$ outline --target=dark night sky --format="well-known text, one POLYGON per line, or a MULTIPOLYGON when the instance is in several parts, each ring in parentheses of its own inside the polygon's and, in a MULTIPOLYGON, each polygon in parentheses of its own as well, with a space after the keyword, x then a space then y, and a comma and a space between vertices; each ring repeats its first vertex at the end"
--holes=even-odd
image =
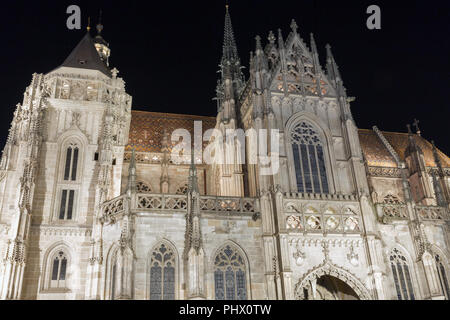
MULTIPOLYGON (((0 80, 2 116, 0 120, 0 148, 4 144, 15 105, 22 101, 24 89, 30 83, 32 72, 45 73, 60 65, 84 34, 88 15, 96 24, 99 8, 103 10, 104 37, 111 45, 111 65, 118 68, 127 85, 127 92, 133 96, 133 108, 142 110, 207 115, 215 116, 216 104, 211 100, 214 96, 223 35, 224 11, 224 0, 196 1, 72 1, 14 1, 2 2, 2 18, 0 22, 0 33, 3 44, 0 56, 2 76, 0 80), (66 8, 71 4, 79 4, 82 10, 83 30, 71 31, 66 28, 66 8)), ((258 34, 266 40, 269 31, 281 28, 286 39, 292 17, 296 19, 302 37, 309 43, 309 33, 314 32, 323 64, 325 56, 325 43, 331 44, 349 95, 357 98, 352 109, 359 128, 370 128, 374 125, 385 131, 406 131, 405 125, 415 118, 420 119, 423 136, 430 140, 434 139, 441 150, 450 155, 448 132, 450 114, 448 101, 450 66, 450 1, 347 1, 279 0, 273 1, 251 0, 231 0, 230 10, 239 51, 244 66, 248 66, 249 53, 255 46, 254 37, 258 34), (366 8, 371 4, 378 4, 382 10, 382 30, 372 32, 366 28, 366 8)))

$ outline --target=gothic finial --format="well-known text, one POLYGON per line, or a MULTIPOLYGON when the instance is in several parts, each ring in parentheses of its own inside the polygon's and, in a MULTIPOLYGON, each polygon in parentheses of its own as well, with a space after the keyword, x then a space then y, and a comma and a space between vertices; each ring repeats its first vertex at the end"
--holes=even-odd
POLYGON ((256 50, 262 50, 261 39, 261 38, 258 34, 255 38, 256 42, 256 50))
POLYGON ((298 26, 295 20, 293 19, 292 18, 291 24, 292 25, 290 25, 293 32, 296 33, 297 33, 298 26))
POLYGON ((270 31, 268 36, 268 40, 271 44, 275 44, 274 43, 276 39, 273 32, 271 31, 270 31))
POLYGON ((327 43, 325 47, 326 47, 327 57, 327 61, 330 61, 330 63, 333 59, 334 61, 334 59, 331 49, 331 45, 327 43))
POLYGON ((282 30, 280 29, 278 29, 278 38, 279 46, 280 50, 282 48, 284 48, 284 42, 282 34, 282 30))
POLYGON ((97 33, 100 37, 100 35, 103 29, 102 20, 102 10, 100 10, 99 14, 99 18, 97 26, 96 27, 97 33))
POLYGON ((415 118, 413 124, 416 130, 416 134, 419 136, 421 136, 421 132, 419 126, 420 121, 416 119, 415 118))

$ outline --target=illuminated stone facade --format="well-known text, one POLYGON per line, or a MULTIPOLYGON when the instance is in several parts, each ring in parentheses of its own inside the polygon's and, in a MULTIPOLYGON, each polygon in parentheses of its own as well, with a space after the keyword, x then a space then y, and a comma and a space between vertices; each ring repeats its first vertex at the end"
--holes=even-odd
MULTIPOLYGON (((0 163, 0 299, 449 299, 449 245, 450 159, 417 133, 391 133, 357 128, 350 110, 351 98, 347 97, 339 70, 329 47, 324 72, 312 35, 309 49, 298 33, 295 21, 285 41, 281 32, 276 36, 271 32, 264 48, 258 36, 250 64, 250 78, 246 80, 242 71, 227 8, 221 74, 217 89, 217 118, 132 111, 132 101, 117 70, 109 68, 109 47, 100 35, 93 39, 87 33, 62 66, 44 75, 35 73, 22 102, 17 107, 0 163), (278 130, 280 168, 274 175, 261 175, 262 166, 255 164, 208 164, 196 158, 183 164, 173 162, 170 155, 176 143, 169 138, 175 129, 185 129, 193 136, 196 120, 202 123, 201 133, 213 128, 223 133, 230 129, 268 129, 265 139, 270 140, 270 130, 278 130)), ((251 157, 247 147, 243 158, 251 157)))

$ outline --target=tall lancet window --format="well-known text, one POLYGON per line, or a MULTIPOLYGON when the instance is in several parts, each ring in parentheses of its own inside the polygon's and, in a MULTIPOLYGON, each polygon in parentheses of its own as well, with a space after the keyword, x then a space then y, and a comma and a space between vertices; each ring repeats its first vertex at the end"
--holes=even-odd
POLYGON ((232 246, 228 245, 221 249, 215 258, 214 264, 215 268, 214 276, 215 288, 215 296, 216 300, 247 300, 246 278, 245 263, 243 258, 232 246))
POLYGON ((57 253, 54 257, 52 263, 51 276, 51 280, 50 287, 53 288, 65 288, 66 286, 66 276, 68 261, 66 256, 64 252, 62 251, 57 251, 57 253))
POLYGON ((66 158, 64 170, 64 181, 76 181, 77 179, 77 171, 78 163, 79 149, 77 145, 73 144, 72 144, 70 145, 69 145, 66 151, 66 158))
POLYGON ((390 262, 397 294, 398 300, 415 300, 414 292, 412 284, 411 277, 407 261, 405 257, 399 250, 395 248, 392 252, 390 256, 390 262))
POLYGON ((151 255, 150 272, 150 300, 175 300, 175 275, 176 259, 174 250, 167 245, 163 243, 154 249, 151 255))
POLYGON ((294 128, 291 133, 291 137, 295 169, 298 192, 325 194, 329 193, 329 188, 325 164, 323 145, 319 136, 314 127, 306 122, 299 122, 294 128))
POLYGON ((437 272, 438 273, 441 286, 443 293, 446 297, 447 300, 450 300, 450 290, 445 268, 443 263, 439 255, 436 255, 435 258, 436 262, 437 272))

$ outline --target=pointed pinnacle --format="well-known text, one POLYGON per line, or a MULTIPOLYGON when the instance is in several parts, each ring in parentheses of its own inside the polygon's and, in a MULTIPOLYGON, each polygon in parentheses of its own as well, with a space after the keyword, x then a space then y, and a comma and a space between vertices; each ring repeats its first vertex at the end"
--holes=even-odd
POLYGON ((271 31, 270 31, 268 36, 268 40, 271 44, 275 44, 274 43, 276 39, 273 32, 271 31))
POLYGON ((261 50, 262 50, 261 39, 261 38, 258 34, 255 38, 256 42, 256 51, 261 50))
POLYGON ((231 21, 231 17, 229 13, 228 6, 226 8, 225 22, 224 31, 223 55, 223 59, 230 61, 231 60, 238 60, 238 54, 231 21))
POLYGON ((316 43, 314 38, 314 34, 312 32, 310 35, 311 51, 312 49, 313 53, 317 53, 317 48, 316 43))
POLYGON ((331 45, 330 44, 326 44, 325 48, 326 46, 327 57, 327 61, 335 60, 334 59, 331 49, 331 45))
POLYGON ((279 49, 284 48, 284 42, 281 29, 278 29, 278 36, 279 48, 281 48, 279 49))
POLYGON ((292 25, 290 25, 293 32, 296 33, 297 33, 298 26, 295 20, 293 19, 292 18, 291 24, 292 25))

